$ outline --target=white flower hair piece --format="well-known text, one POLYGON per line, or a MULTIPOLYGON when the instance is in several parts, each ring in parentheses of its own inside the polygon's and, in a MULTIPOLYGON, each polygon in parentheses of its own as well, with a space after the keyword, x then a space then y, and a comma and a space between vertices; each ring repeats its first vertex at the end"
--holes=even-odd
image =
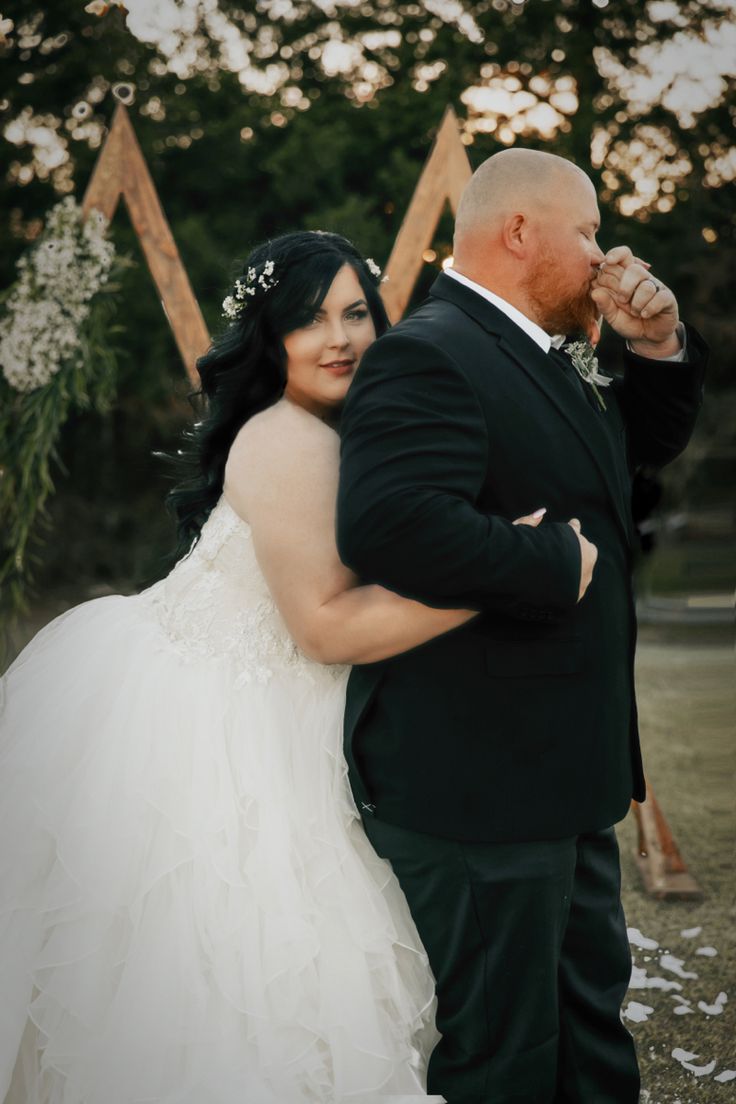
POLYGON ((372 275, 377 279, 381 277, 382 271, 379 265, 372 258, 368 257, 365 261, 366 266, 372 275))
POLYGON ((231 320, 237 319, 246 307, 250 297, 256 295, 259 286, 265 293, 278 285, 279 281, 273 278, 274 267, 274 261, 269 259, 264 263, 262 271, 258 273, 257 268, 252 266, 248 268, 245 277, 239 277, 235 283, 235 290, 233 295, 228 295, 224 300, 222 306, 224 316, 231 320))

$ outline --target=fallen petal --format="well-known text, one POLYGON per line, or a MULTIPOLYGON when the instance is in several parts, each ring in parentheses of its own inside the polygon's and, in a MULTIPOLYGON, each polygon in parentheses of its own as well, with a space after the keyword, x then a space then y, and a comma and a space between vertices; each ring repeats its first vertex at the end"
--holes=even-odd
POLYGON ((721 1083, 725 1083, 732 1080, 736 1079, 736 1070, 727 1070, 729 1069, 723 1071, 714 1078, 714 1080, 721 1083))
POLYGON ((672 1052, 672 1057, 679 1061, 683 1067, 691 1072, 696 1076, 703 1076, 712 1073, 716 1066, 716 1061, 715 1059, 706 1065, 702 1066, 693 1065, 689 1059, 698 1058, 698 1055, 687 1052, 680 1048, 675 1048, 672 1052))
POLYGON ((629 1001, 625 1009, 623 1010, 622 1015, 633 1022, 646 1022, 651 1014, 654 1010, 652 1007, 644 1005, 636 1001, 629 1001))
POLYGON ((648 977, 646 969, 641 967, 633 966, 629 987, 632 989, 644 989, 646 988, 667 990, 682 990, 682 985, 678 982, 672 981, 659 977, 648 977))
POLYGON ((670 954, 663 954, 660 958, 659 963, 661 967, 675 974, 679 977, 686 979, 698 979, 697 973, 686 971, 682 969, 684 961, 670 954))
POLYGON ((688 1062, 683 1062, 681 1063, 683 1067, 691 1072, 696 1076, 704 1076, 712 1073, 716 1066, 716 1061, 714 1058, 711 1062, 704 1066, 696 1066, 688 1062))
POLYGON ((698 1007, 708 1015, 717 1015, 721 1013, 728 999, 726 992, 720 991, 711 1006, 702 1001, 698 1002, 698 1007))
POLYGON ((699 947, 694 954, 706 957, 715 957, 718 953, 716 948, 709 946, 699 947))
POLYGON ((701 933, 703 927, 700 926, 686 929, 685 929, 680 932, 680 935, 685 938, 694 938, 701 933))
POLYGON ((639 929, 629 927, 627 932, 629 943, 641 949, 656 949, 660 946, 657 941, 643 935, 639 929))

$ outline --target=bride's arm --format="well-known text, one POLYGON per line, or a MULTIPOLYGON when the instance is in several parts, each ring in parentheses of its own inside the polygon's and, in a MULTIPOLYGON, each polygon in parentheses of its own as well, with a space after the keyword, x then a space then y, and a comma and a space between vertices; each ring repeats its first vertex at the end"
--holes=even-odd
POLYGON ((341 563, 336 549, 335 518, 340 441, 334 431, 306 412, 285 402, 254 417, 241 431, 232 448, 226 468, 224 492, 231 505, 251 526, 256 555, 275 601, 295 642, 310 657, 322 663, 370 663, 401 653, 461 625, 476 616, 475 611, 434 609, 397 595, 378 585, 359 586, 354 575, 341 563))

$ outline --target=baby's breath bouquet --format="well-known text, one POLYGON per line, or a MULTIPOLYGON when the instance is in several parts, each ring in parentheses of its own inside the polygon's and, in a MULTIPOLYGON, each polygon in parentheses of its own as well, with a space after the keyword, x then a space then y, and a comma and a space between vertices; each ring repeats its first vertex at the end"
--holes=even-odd
POLYGON ((116 360, 110 337, 122 327, 111 325, 114 308, 112 293, 118 289, 115 279, 127 261, 117 257, 113 243, 106 237, 107 221, 96 210, 85 220, 78 204, 69 196, 50 210, 42 236, 17 263, 17 280, 4 295, 0 329, 0 591, 0 612, 11 617, 22 610, 33 557, 30 548, 44 513, 44 503, 53 489, 52 470, 60 430, 72 411, 90 407, 102 412, 109 408, 115 392, 116 360))

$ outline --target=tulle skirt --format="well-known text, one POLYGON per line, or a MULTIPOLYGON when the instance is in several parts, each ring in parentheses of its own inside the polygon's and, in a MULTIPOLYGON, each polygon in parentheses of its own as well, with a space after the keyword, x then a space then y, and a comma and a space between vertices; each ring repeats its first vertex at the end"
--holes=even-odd
POLYGON ((340 742, 347 670, 328 670, 315 664, 274 669, 266 681, 247 682, 227 659, 186 660, 164 634, 145 595, 96 599, 51 622, 28 646, 0 683, 0 1097, 22 1104, 288 1104, 427 1100, 423 1071, 436 1036, 431 972, 406 905, 389 865, 375 855, 364 835, 348 789, 340 742))

